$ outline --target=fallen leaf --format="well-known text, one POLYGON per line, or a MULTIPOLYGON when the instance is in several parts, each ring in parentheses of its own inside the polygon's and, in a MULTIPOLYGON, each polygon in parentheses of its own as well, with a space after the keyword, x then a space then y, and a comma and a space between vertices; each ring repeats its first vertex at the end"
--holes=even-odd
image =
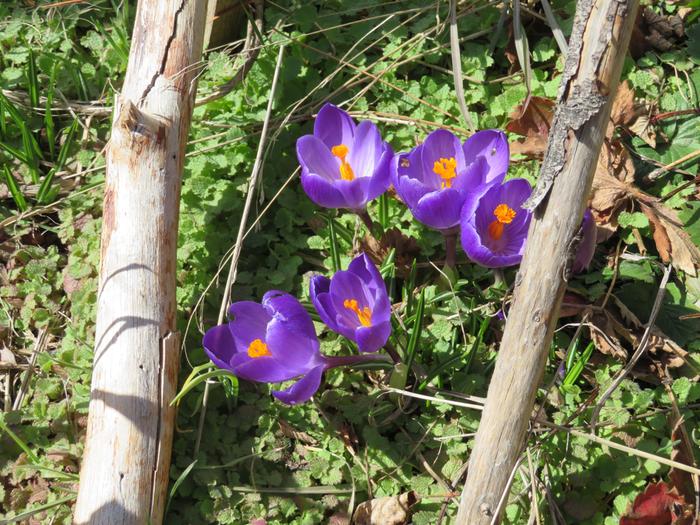
POLYGON ((302 431, 299 431, 286 421, 284 419, 280 418, 278 422, 281 433, 288 438, 296 440, 306 444, 313 445, 317 445, 317 440, 315 439, 307 433, 302 431))
POLYGON ((675 211, 663 204, 661 200, 643 193, 637 189, 634 196, 640 203, 642 210, 649 220, 653 230, 653 235, 659 254, 664 262, 672 262, 673 266, 696 277, 696 269, 700 264, 700 251, 689 235, 683 228, 683 224, 675 211))
POLYGON ((662 482, 654 484, 649 484, 644 492, 636 497, 632 506, 625 515, 620 518, 619 525, 673 525, 673 515, 672 513, 674 505, 683 503, 683 498, 676 494, 670 491, 668 486, 662 482))
MULTIPOLYGON (((634 90, 630 87, 629 82, 626 80, 619 84, 611 110, 610 120, 613 126, 627 126, 637 118, 637 110, 635 106, 635 97, 634 90)), ((610 127, 606 136, 611 137, 612 135, 610 127)))
POLYGON ((634 200, 638 203, 650 222, 658 252, 664 262, 672 262, 674 267, 695 276, 696 270, 700 265, 700 251, 689 235, 683 228, 683 224, 674 210, 666 206, 661 200, 642 191, 633 184, 634 176, 634 167, 628 152, 620 142, 606 140, 602 147, 591 190, 590 206, 597 224, 612 233, 617 227, 617 217, 621 211, 629 208, 634 200))
POLYGON ((510 120, 506 126, 506 130, 525 137, 510 144, 511 154, 520 154, 534 158, 542 158, 547 145, 549 130, 551 125, 555 103, 552 99, 534 96, 526 100, 524 104, 518 105, 510 115, 510 120))
POLYGON ((616 219, 620 211, 627 208, 631 198, 630 193, 632 183, 634 179, 634 166, 628 152, 619 141, 609 141, 605 140, 602 146, 595 173, 591 191, 590 206, 597 223, 601 224, 612 223, 616 228, 617 224, 616 219))
POLYGON ((409 522, 414 507, 420 499, 415 491, 411 491, 395 496, 379 498, 366 501, 358 505, 353 517, 353 522, 357 525, 403 525, 409 522))
POLYGON ((375 263, 379 264, 384 261, 392 249, 395 249, 395 261, 397 273, 400 277, 407 277, 410 273, 413 262, 420 254, 420 248, 415 239, 405 236, 401 231, 396 228, 392 228, 384 232, 384 233, 379 241, 373 237, 368 235, 359 241, 359 250, 365 252, 375 263))

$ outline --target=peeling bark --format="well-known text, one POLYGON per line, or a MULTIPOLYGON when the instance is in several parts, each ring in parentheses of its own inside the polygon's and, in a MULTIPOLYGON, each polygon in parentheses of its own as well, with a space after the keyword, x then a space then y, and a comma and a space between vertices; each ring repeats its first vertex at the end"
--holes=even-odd
POLYGON ((514 297, 470 460, 468 473, 456 523, 466 525, 488 525, 499 522, 502 497, 508 490, 509 480, 522 451, 537 389, 542 377, 565 286, 566 271, 573 239, 579 228, 608 121, 611 107, 638 6, 638 0, 580 0, 578 5, 555 115, 538 185, 529 204, 536 212, 530 227, 526 249, 516 281, 514 297))
POLYGON ((116 102, 114 120, 106 161, 107 178, 105 187, 95 351, 87 434, 74 521, 81 524, 137 525, 162 523, 168 480, 175 412, 168 404, 176 392, 179 361, 179 335, 176 328, 175 277, 179 200, 185 145, 192 112, 208 2, 197 0, 141 0, 138 5, 127 72, 122 92, 116 102))

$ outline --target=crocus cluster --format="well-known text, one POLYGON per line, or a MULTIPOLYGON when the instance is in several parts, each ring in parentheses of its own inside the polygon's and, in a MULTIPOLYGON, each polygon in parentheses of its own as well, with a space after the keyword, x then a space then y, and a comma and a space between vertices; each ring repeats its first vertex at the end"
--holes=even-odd
POLYGON ((321 319, 329 328, 353 341, 364 354, 351 356, 331 357, 322 355, 313 323, 308 313, 296 298, 284 292, 274 290, 266 293, 261 303, 242 301, 234 303, 229 308, 229 321, 208 330, 203 339, 204 349, 213 363, 220 368, 230 371, 239 378, 253 382, 278 383, 299 379, 285 390, 273 390, 273 395, 286 404, 296 404, 309 400, 320 387, 323 372, 328 369, 383 358, 369 353, 375 352, 385 345, 391 331, 390 317, 391 311, 386 287, 376 267, 365 254, 361 254, 350 263, 348 270, 336 272, 330 279, 319 275, 312 278, 310 291, 312 301, 321 319))
POLYGON ((447 232, 460 226, 463 250, 474 262, 492 268, 518 264, 522 257, 531 214, 521 206, 532 190, 525 179, 513 179, 503 183, 509 164, 509 146, 504 133, 497 130, 478 131, 463 143, 450 131, 439 129, 429 134, 424 141, 409 152, 394 155, 390 146, 383 141, 375 125, 367 121, 356 124, 348 114, 332 104, 324 104, 315 121, 313 134, 301 137, 297 143, 297 155, 302 168, 301 180, 303 188, 312 201, 324 207, 363 210, 369 201, 383 193, 391 184, 417 220, 431 228, 447 232))

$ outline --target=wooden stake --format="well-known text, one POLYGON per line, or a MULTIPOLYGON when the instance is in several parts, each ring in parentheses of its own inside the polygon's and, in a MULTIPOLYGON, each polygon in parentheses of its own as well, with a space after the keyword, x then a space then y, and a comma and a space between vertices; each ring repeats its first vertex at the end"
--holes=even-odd
POLYGON ((168 404, 176 391, 179 362, 179 335, 176 328, 175 275, 179 201, 185 144, 190 124, 207 12, 207 0, 139 0, 127 72, 121 95, 115 105, 115 114, 106 161, 107 179, 105 188, 95 351, 86 443, 73 522, 93 525, 162 524, 171 452, 175 412, 168 404))
POLYGON ((488 525, 500 521, 497 508, 502 495, 508 490, 508 479, 523 449, 527 424, 532 412, 537 389, 542 377, 565 286, 564 276, 571 252, 577 248, 570 244, 579 228, 608 121, 611 107, 638 7, 638 0, 579 0, 549 140, 537 189, 533 193, 532 204, 541 203, 533 219, 521 268, 516 280, 513 305, 510 311, 473 450, 456 523, 463 525, 488 525))

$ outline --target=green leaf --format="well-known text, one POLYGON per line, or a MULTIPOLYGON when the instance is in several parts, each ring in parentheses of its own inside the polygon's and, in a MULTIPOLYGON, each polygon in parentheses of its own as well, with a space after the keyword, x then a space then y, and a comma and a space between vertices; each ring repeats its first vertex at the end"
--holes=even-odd
POLYGON ((11 195, 16 205, 20 212, 26 211, 28 207, 25 198, 11 173, 6 165, 2 166, 5 179, 7 185, 11 195))

